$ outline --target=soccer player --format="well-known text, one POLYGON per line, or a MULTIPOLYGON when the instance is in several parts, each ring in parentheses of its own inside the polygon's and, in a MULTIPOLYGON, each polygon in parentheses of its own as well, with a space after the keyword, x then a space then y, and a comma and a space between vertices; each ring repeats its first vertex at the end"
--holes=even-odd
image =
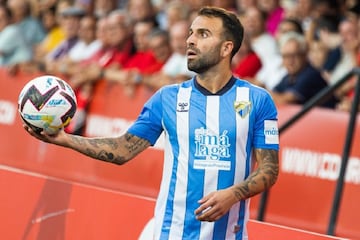
POLYGON ((277 120, 277 111, 270 95, 265 89, 257 87, 245 81, 233 77, 231 70, 231 59, 240 47, 243 36, 243 27, 235 15, 223 9, 212 7, 205 7, 200 10, 190 27, 187 43, 188 68, 198 74, 184 83, 165 86, 158 91, 148 100, 138 118, 123 136, 108 138, 91 138, 72 135, 62 131, 53 137, 42 133, 38 135, 29 128, 24 126, 29 133, 44 141, 70 148, 93 158, 117 164, 123 164, 156 142, 161 133, 165 132, 164 172, 155 210, 155 220, 154 239, 217 239, 232 239, 243 240, 248 239, 246 225, 249 215, 249 198, 269 188, 276 182, 278 174, 278 150, 279 146, 277 120))

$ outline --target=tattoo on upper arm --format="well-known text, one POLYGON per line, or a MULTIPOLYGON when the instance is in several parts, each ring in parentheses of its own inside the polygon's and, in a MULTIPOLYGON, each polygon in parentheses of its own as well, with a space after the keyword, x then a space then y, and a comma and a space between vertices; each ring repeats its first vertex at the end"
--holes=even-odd
POLYGON ((255 149, 256 158, 258 159, 259 167, 253 172, 249 176, 245 181, 236 186, 234 192, 236 196, 239 200, 245 199, 255 195, 255 194, 259 193, 259 188, 263 190, 263 189, 267 189, 275 183, 277 179, 279 169, 278 168, 278 151, 269 149, 255 149))

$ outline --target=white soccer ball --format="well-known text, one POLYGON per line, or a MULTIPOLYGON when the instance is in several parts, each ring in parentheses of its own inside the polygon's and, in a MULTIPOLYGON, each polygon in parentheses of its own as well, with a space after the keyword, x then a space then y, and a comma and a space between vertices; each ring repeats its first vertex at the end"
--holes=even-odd
POLYGON ((49 134, 56 134, 61 129, 68 125, 75 114, 77 105, 74 91, 65 81, 55 76, 47 75, 37 77, 29 81, 20 92, 18 100, 18 110, 23 121, 36 132, 39 133, 43 130, 49 134))

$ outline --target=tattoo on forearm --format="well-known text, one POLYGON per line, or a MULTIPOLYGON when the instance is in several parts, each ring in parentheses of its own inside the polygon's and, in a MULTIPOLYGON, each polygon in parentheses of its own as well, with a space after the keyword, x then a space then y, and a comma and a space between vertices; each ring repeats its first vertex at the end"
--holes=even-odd
POLYGON ((118 144, 116 140, 114 139, 109 139, 105 138, 103 139, 89 139, 89 144, 97 148, 105 145, 109 146, 110 148, 114 150, 118 148, 118 144))
POLYGON ((246 180, 235 187, 234 193, 238 200, 246 199, 255 195, 263 190, 270 188, 276 181, 277 179, 279 169, 278 168, 278 153, 276 150, 258 149, 256 151, 256 156, 260 161, 259 167, 252 173, 249 176, 246 180))
POLYGON ((125 133, 125 138, 127 143, 126 146, 127 150, 131 153, 137 152, 140 150, 142 150, 147 147, 150 146, 149 142, 146 140, 127 133, 126 135, 125 133))
POLYGON ((75 145, 80 146, 77 150, 93 158, 104 161, 114 163, 119 165, 123 164, 129 160, 137 154, 146 148, 151 145, 147 140, 137 137, 128 133, 125 134, 125 135, 119 138, 96 138, 92 139, 75 136, 71 136, 71 140, 75 145))

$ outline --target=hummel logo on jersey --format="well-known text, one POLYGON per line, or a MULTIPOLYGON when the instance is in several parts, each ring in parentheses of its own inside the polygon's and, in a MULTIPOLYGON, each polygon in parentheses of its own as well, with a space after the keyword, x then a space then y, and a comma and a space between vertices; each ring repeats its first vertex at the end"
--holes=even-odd
POLYGON ((235 101, 234 104, 234 108, 237 113, 242 117, 240 118, 244 118, 250 113, 251 109, 251 105, 252 105, 250 101, 235 101))
POLYGON ((177 106, 177 112, 188 112, 189 110, 189 104, 185 102, 179 102, 177 106))

